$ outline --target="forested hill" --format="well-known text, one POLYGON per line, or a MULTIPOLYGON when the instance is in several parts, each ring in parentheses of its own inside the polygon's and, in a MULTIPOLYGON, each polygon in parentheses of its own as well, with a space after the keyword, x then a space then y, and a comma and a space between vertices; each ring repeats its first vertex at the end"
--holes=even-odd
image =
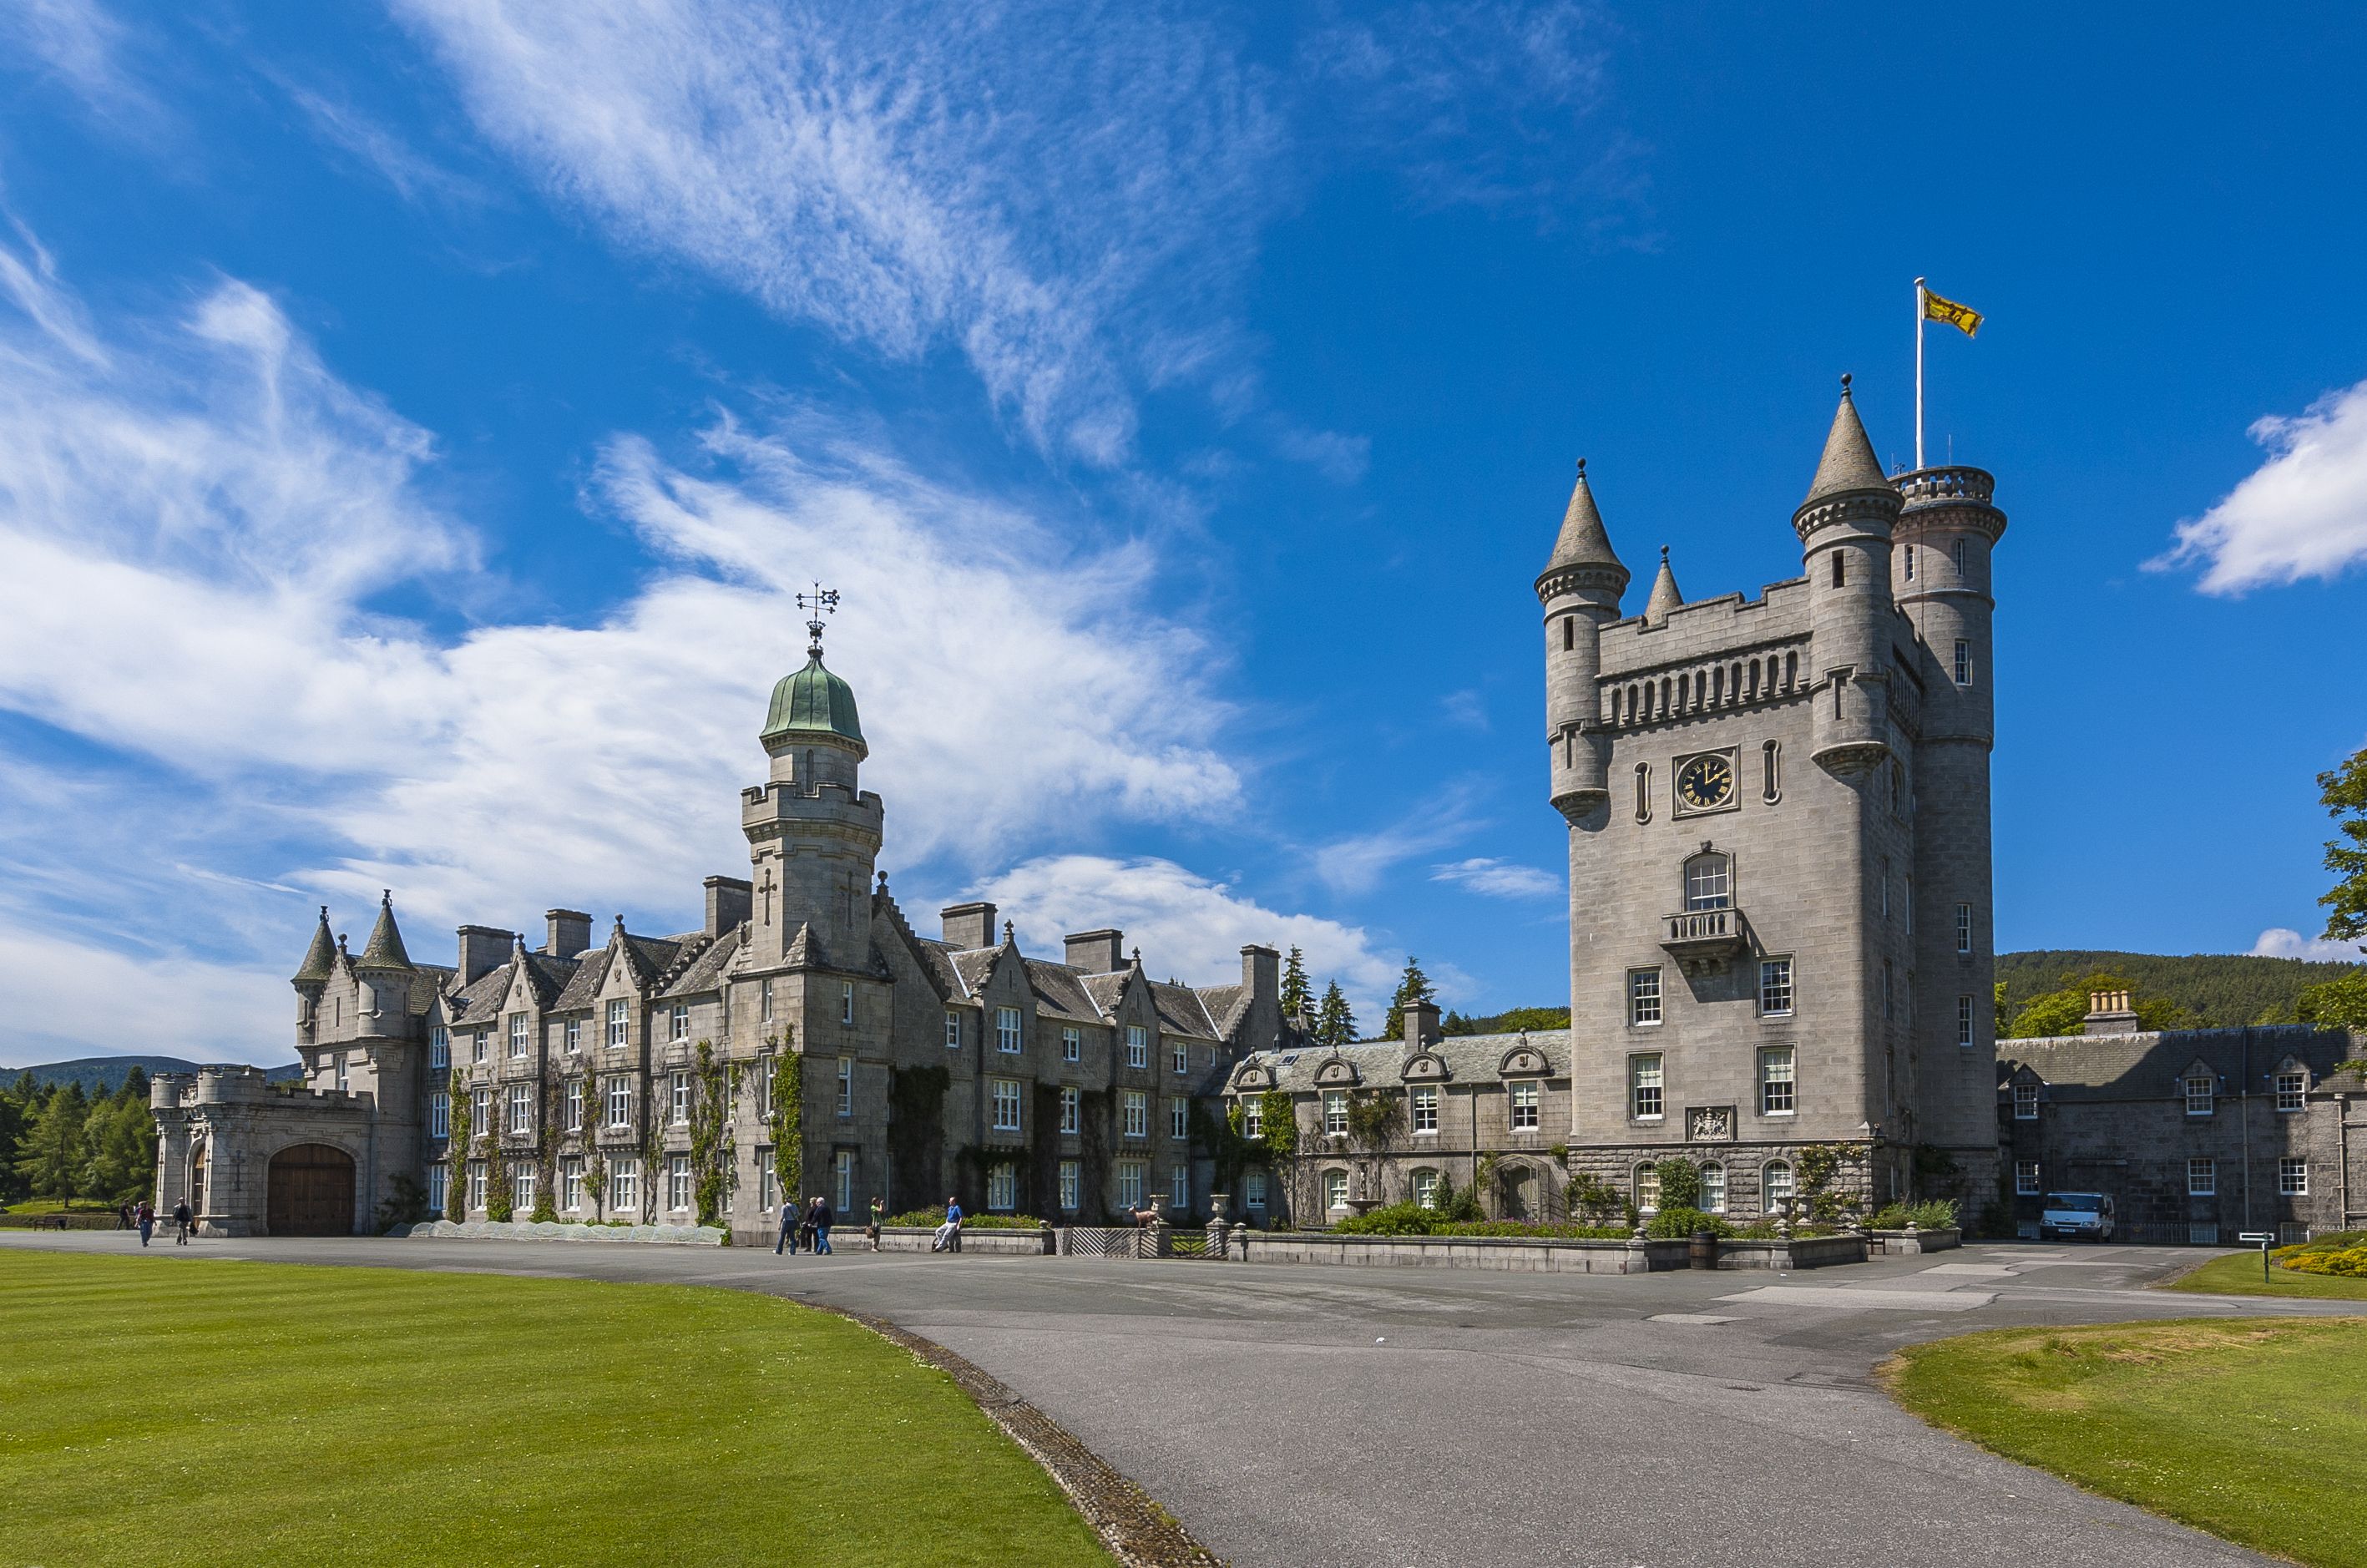
POLYGON ((2166 1000, 2195 1015, 2206 1026, 2223 1027, 2293 1021, 2295 998, 2304 988, 2341 977, 2359 965, 2247 955, 2154 955, 2106 950, 2036 950, 1999 955, 1995 977, 2006 986, 2005 1012, 2010 1016, 2032 998, 2101 970, 2126 979, 2140 995, 2166 1000))
MULTIPOLYGON (((0 1066, 0 1084, 14 1084, 22 1074, 30 1074, 36 1085, 45 1089, 58 1084, 79 1081, 87 1095, 112 1095, 135 1064, 152 1078, 159 1073, 195 1074, 200 1064, 186 1060, 164 1055, 125 1055, 93 1057, 27 1066, 0 1066)), ((275 1080, 295 1076, 300 1067, 293 1062, 269 1070, 268 1075, 275 1080)))

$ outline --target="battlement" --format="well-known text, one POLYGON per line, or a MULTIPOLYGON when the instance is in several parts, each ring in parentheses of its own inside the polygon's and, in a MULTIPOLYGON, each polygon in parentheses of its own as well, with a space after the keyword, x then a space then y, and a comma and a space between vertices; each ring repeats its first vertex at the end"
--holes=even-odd
POLYGON ((300 1086, 285 1090, 275 1085, 263 1068, 241 1065, 202 1066, 195 1075, 160 1074, 151 1083, 151 1105, 154 1109, 182 1109, 244 1105, 262 1106, 296 1105, 311 1110, 367 1116, 375 1112, 376 1097, 373 1092, 357 1090, 323 1090, 300 1086))

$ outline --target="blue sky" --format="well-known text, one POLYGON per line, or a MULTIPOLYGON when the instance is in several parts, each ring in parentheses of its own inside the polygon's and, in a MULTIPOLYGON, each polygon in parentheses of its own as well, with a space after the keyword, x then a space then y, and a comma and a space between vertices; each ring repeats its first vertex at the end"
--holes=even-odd
POLYGON ((830 657, 863 699, 895 891, 926 929, 939 903, 994 896, 1038 949, 1070 928, 1122 924, 1156 971, 1217 980, 1244 941, 1298 943, 1371 1014, 1409 951, 1468 1010, 1565 1000, 1561 829, 1545 801, 1533 582, 1583 454, 1617 546, 1640 573, 1663 542, 1691 596, 1757 589, 1798 571, 1789 523, 1846 369, 1886 460, 1911 455, 1911 278, 1988 312, 1980 339, 1931 338, 1929 449, 1999 474, 1997 846, 1999 945, 2310 952, 2325 831, 2312 777, 2367 740, 2353 652, 2367 595, 2367 327, 2357 309, 2360 17, 2034 6, 1975 17, 1897 7, 714 6, 143 6, 31 0, 0 19, 0 524, 12 570, 0 651, 0 965, 17 1001, 0 1057, 117 1050, 279 1060, 311 905, 357 935, 390 885, 416 956, 444 959, 460 920, 533 929, 553 903, 670 931, 696 922, 699 876, 744 866, 732 790, 762 772, 754 735, 768 685, 800 658, 794 592, 817 577, 845 591, 830 657))

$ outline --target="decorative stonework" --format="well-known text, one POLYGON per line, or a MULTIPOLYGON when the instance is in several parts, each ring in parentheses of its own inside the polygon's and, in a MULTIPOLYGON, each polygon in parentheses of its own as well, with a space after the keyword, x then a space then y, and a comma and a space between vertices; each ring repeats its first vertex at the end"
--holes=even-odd
POLYGON ((1688 1142, 1730 1142, 1735 1140, 1737 1121, 1734 1107, 1729 1106, 1689 1108, 1687 1113, 1688 1142))

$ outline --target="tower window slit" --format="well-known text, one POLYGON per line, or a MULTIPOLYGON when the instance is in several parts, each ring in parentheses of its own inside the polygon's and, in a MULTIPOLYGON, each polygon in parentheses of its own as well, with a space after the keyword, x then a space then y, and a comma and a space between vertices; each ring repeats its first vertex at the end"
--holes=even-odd
POLYGON ((1562 622, 1562 645, 1565 651, 1573 651, 1575 644, 1575 636, 1574 632, 1575 616, 1566 616, 1562 622))
POLYGON ((1797 673, 1797 653, 1790 653, 1785 655, 1784 664, 1784 686, 1786 690, 1792 689, 1796 684, 1797 673))
POLYGON ((1831 585, 1836 587, 1845 586, 1845 557, 1840 550, 1836 549, 1831 555, 1831 585))

